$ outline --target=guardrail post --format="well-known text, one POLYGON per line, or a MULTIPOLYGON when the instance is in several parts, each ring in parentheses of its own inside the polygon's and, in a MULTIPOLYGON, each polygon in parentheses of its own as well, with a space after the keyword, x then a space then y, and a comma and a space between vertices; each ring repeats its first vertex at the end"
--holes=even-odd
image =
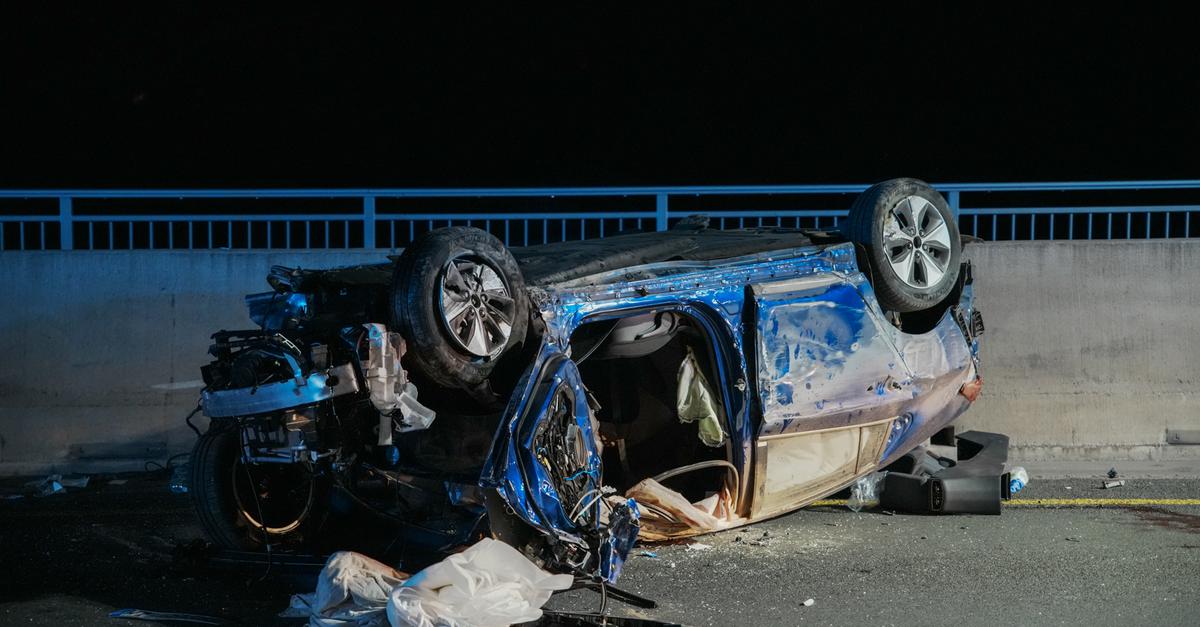
POLYGON ((656 195, 656 231, 665 231, 668 227, 668 195, 664 193, 660 193, 656 195))
POLYGON ((364 248, 371 249, 376 248, 376 209, 374 196, 363 196, 363 226, 364 248))
POLYGON ((60 249, 64 250, 69 250, 73 249, 73 223, 72 198, 67 196, 59 196, 60 249))

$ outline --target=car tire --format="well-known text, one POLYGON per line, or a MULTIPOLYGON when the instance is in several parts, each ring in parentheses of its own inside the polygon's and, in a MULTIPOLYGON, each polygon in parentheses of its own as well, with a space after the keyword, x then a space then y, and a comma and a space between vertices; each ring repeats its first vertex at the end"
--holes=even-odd
POLYGON ((872 186, 861 194, 851 207, 846 235, 858 246, 869 267, 868 272, 877 300, 884 310, 905 313, 922 311, 940 304, 953 291, 960 270, 961 242, 958 228, 952 212, 941 194, 922 181, 909 178, 889 180, 872 186))
POLYGON ((330 485, 326 475, 314 475, 299 464, 259 464, 269 472, 291 472, 307 481, 307 485, 293 485, 288 487, 304 490, 303 508, 296 508, 296 517, 284 516, 282 520, 268 521, 268 528, 257 522, 265 507, 270 508, 269 494, 261 501, 245 498, 251 477, 242 463, 240 434, 235 425, 215 423, 196 441, 189 462, 189 493, 203 531, 214 545, 229 550, 262 550, 266 541, 272 545, 295 549, 310 548, 315 542, 327 515, 330 485))
POLYGON ((529 307, 523 277, 513 256, 497 238, 482 230, 469 227, 449 227, 429 231, 419 236, 397 259, 393 280, 392 307, 393 323, 409 344, 405 359, 418 376, 446 389, 463 390, 477 398, 503 393, 489 378, 505 356, 517 353, 524 342, 528 325, 529 307))

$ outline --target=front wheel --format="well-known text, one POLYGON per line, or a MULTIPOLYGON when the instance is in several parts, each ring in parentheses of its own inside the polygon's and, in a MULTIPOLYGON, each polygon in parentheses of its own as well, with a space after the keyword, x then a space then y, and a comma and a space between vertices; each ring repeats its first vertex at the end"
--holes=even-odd
POLYGON ((191 456, 189 490, 201 526, 210 540, 220 547, 233 550, 260 550, 267 544, 292 548, 308 548, 314 542, 327 514, 330 484, 326 475, 314 472, 303 464, 246 463, 242 461, 239 429, 231 425, 214 424, 196 443, 191 456))

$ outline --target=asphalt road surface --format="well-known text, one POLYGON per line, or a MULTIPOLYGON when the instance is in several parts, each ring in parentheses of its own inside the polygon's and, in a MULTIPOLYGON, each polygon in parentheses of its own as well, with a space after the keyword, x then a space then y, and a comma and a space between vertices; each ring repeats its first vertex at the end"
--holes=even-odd
MULTIPOLYGON (((933 517, 873 512, 855 513, 836 505, 809 509, 745 528, 698 538, 687 543, 637 547, 620 581, 621 587, 657 600, 659 608, 640 611, 610 600, 609 612, 694 625, 814 624, 819 625, 1195 624, 1200 601, 1200 506, 1170 503, 1200 503, 1200 479, 1133 480, 1120 489, 1100 490, 1097 479, 1035 480, 1022 499, 1057 499, 1037 505, 1008 506, 1002 515, 933 517), (1077 507, 1096 498, 1126 500, 1099 507, 1077 507)), ((95 480, 90 487, 44 498, 0 500, 0 625, 147 625, 107 618, 115 608, 133 608, 218 615, 250 625, 301 625, 302 621, 278 618, 291 593, 308 591, 313 577, 278 569, 260 582, 261 572, 200 571, 173 559, 179 546, 199 537, 186 496, 169 494, 164 475, 134 475, 122 486, 95 480)), ((554 597, 549 608, 594 610, 600 602, 597 594, 579 590, 554 597)))

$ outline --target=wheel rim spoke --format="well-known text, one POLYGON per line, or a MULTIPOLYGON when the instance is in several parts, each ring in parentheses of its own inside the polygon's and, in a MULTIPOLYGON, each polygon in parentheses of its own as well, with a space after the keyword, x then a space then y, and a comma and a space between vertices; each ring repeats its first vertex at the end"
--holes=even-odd
POLYGON ((900 278, 904 281, 911 284, 913 280, 914 264, 914 254, 912 249, 905 247, 901 253, 895 257, 890 258, 890 262, 893 269, 900 278))
POLYGON ((442 277, 440 308, 443 321, 453 341, 462 349, 476 357, 492 357, 506 345, 511 334, 514 302, 502 278, 495 269, 486 263, 472 257, 460 257, 450 260, 445 266, 442 277))
POLYGON ((924 273, 924 285, 933 285, 939 282, 944 274, 944 268, 939 266, 936 260, 925 251, 921 250, 917 254, 921 261, 921 266, 924 273))

